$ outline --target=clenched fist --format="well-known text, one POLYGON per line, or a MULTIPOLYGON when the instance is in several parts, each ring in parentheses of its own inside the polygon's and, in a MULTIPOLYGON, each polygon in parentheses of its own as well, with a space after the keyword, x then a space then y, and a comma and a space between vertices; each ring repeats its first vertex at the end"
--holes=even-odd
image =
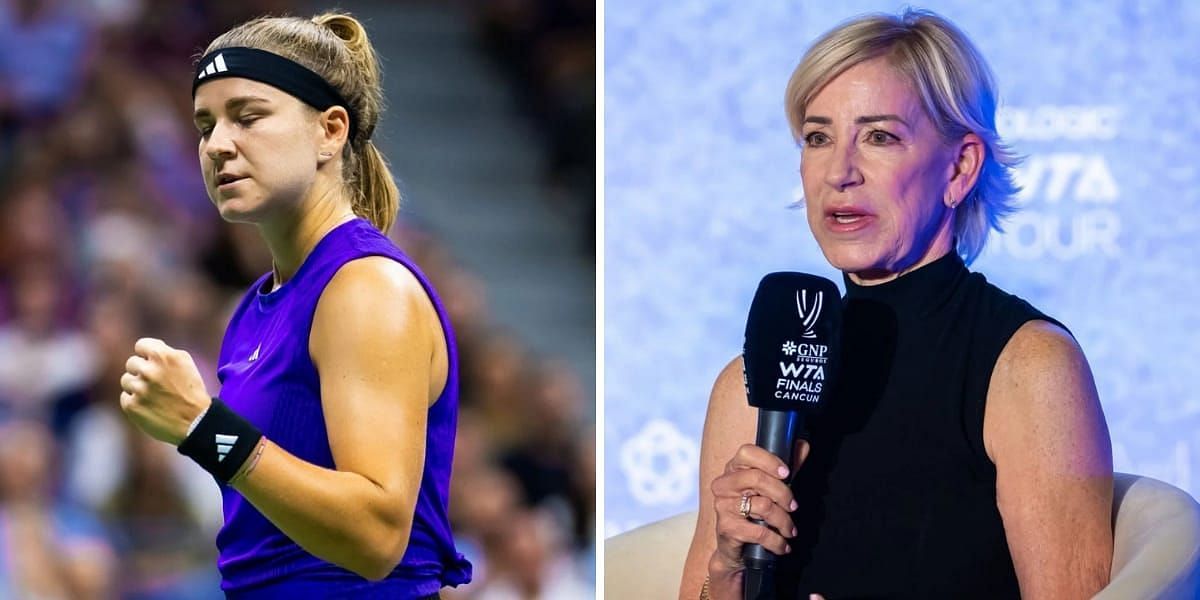
POLYGON ((120 400, 122 410, 134 424, 153 438, 178 446, 186 436, 188 427, 195 418, 207 409, 212 400, 206 389, 198 369, 189 353, 171 347, 161 340, 153 338, 141 338, 135 343, 133 355, 127 360, 126 371, 120 382, 123 391, 120 400))

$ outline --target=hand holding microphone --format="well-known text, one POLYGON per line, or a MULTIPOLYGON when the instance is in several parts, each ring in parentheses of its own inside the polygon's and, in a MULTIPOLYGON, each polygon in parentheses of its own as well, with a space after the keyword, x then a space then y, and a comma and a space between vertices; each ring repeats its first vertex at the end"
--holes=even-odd
MULTIPOLYGON (((711 490, 715 498, 717 547, 708 569, 715 579, 719 574, 736 575, 745 571, 743 548, 756 544, 779 556, 790 551, 790 540, 795 534, 791 513, 797 506, 791 490, 787 483, 793 470, 799 468, 808 454, 808 443, 802 440, 797 447, 800 455, 793 460, 791 469, 778 457, 753 444, 744 444, 726 464, 723 474, 713 480, 711 490)), ((717 600, 723 597, 714 586, 713 600, 717 600)))
POLYGON ((743 362, 748 404, 759 409, 756 444, 742 446, 726 466, 725 473, 713 480, 712 489, 717 516, 717 550, 710 565, 710 573, 738 573, 744 564, 743 597, 747 599, 774 598, 774 568, 777 557, 791 550, 786 540, 796 534, 790 513, 797 507, 787 482, 790 475, 787 464, 797 457, 796 469, 808 455, 808 443, 800 439, 805 435, 808 416, 817 413, 831 395, 840 349, 842 307, 838 288, 828 279, 800 273, 772 273, 763 278, 756 292, 747 321, 743 362))
POLYGON ((743 547, 748 544, 760 544, 778 555, 788 552, 788 539, 794 535, 790 512, 796 509, 796 503, 786 480, 792 471, 780 458, 753 444, 744 444, 726 464, 724 473, 713 480, 711 490, 715 498, 714 506, 717 513, 717 554, 715 558, 721 564, 711 565, 726 570, 740 570, 744 564, 743 547))

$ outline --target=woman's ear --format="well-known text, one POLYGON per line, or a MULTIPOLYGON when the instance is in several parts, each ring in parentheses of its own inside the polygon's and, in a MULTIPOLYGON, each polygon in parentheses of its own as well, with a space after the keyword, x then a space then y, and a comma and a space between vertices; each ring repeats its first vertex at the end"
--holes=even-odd
POLYGON ((952 208, 962 203, 977 181, 983 165, 987 150, 983 141, 976 133, 968 133, 952 147, 953 153, 949 179, 944 200, 948 207, 952 208))
POLYGON ((349 130, 349 116, 347 111, 344 107, 335 105, 321 112, 318 116, 318 121, 321 131, 321 138, 319 146, 319 151, 322 157, 339 155, 342 149, 347 142, 349 130))

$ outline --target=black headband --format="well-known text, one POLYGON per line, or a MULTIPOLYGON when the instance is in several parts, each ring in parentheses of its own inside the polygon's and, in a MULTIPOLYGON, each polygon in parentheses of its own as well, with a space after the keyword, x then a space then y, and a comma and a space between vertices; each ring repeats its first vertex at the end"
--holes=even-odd
POLYGON ((233 47, 216 50, 206 55, 199 61, 193 82, 192 93, 193 99, 199 85, 210 80, 226 77, 239 77, 262 82, 277 88, 321 111, 333 106, 341 106, 347 110, 349 117, 349 139, 353 142, 357 133, 358 119, 352 107, 323 77, 296 62, 273 53, 253 48, 233 47))

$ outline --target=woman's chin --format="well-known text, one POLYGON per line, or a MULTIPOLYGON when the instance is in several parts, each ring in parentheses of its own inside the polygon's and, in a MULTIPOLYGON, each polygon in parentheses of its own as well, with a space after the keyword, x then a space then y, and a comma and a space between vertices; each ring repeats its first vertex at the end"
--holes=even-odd
POLYGON ((877 252, 873 249, 856 244, 825 244, 820 247, 827 261, 835 268, 844 272, 859 272, 877 270, 881 262, 877 252))
POLYGON ((225 199, 219 202, 217 208, 222 219, 231 223, 256 223, 259 221, 258 216, 259 211, 257 206, 247 202, 240 198, 232 198, 230 199, 225 199))

